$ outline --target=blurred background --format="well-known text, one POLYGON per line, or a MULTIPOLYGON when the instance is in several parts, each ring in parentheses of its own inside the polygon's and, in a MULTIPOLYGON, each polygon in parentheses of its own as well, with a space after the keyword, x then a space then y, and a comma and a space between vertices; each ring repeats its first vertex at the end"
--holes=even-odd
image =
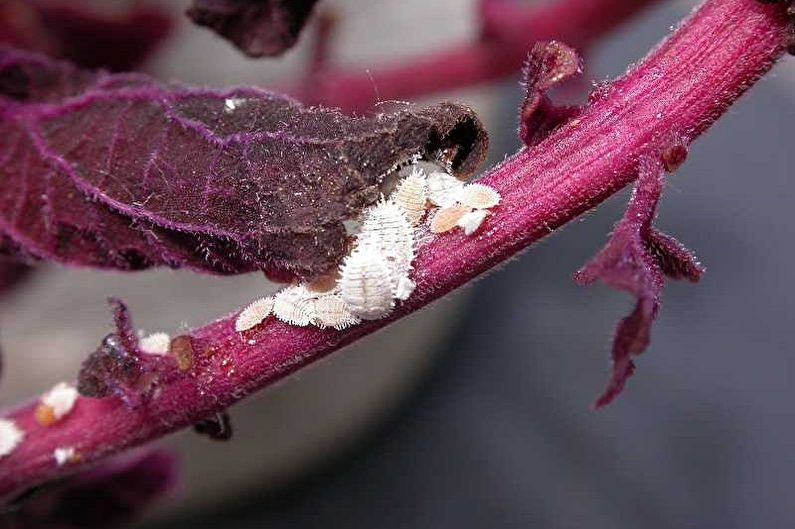
MULTIPOLYGON (((650 349, 638 360, 638 370, 622 396, 605 410, 591 411, 591 404, 607 382, 609 347, 614 325, 633 305, 628 296, 601 286, 577 288, 570 275, 603 245, 629 194, 618 195, 586 217, 573 223, 486 278, 231 409, 235 438, 217 444, 186 430, 163 441, 180 452, 185 469, 183 488, 136 524, 142 528, 362 528, 445 527, 602 528, 791 527, 795 521, 795 412, 795 350, 790 327, 795 320, 792 207, 795 196, 793 130, 795 123, 795 63, 785 60, 694 145, 687 163, 668 181, 657 224, 695 250, 709 271, 699 285, 669 283, 650 349)), ((78 364, 110 327, 104 298, 114 294, 128 300, 139 327, 175 332, 236 309, 253 296, 276 290, 258 275, 221 279, 183 272, 157 271, 126 275, 48 267, 0 304, 5 365, 0 404, 7 405, 75 375, 78 364)), ((322 0, 340 16, 332 60, 363 68, 472 38, 477 26, 472 0, 322 0)), ((226 42, 179 17, 188 2, 161 2, 177 13, 178 31, 145 68, 161 78, 211 85, 255 84, 270 87, 302 73, 307 61, 307 38, 281 60, 246 60, 226 42)), ((587 50, 587 78, 599 80, 622 74, 692 8, 693 1, 663 1, 587 50)), ((430 98, 465 100, 483 117, 492 138, 492 163, 516 150, 517 77, 504 82, 430 98)))

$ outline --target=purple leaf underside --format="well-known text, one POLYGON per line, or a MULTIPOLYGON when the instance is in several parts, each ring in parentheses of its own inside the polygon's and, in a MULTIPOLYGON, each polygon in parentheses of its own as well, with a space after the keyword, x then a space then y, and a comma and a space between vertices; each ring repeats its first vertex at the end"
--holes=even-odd
POLYGON ((648 158, 639 163, 639 177, 627 210, 622 220, 618 222, 605 247, 575 275, 575 281, 585 285, 600 280, 613 287, 629 293, 637 299, 635 309, 618 323, 612 346, 612 375, 607 388, 594 405, 600 407, 610 403, 623 389, 627 380, 633 373, 635 368, 633 358, 643 352, 649 344, 652 324, 657 315, 665 276, 697 282, 705 271, 694 254, 675 239, 657 230, 652 226, 663 185, 663 166, 661 160, 648 158))
POLYGON ((330 271, 346 253, 349 239, 343 223, 377 200, 386 185, 384 175, 418 155, 431 158, 453 151, 452 171, 470 175, 484 159, 488 142, 484 129, 470 108, 451 103, 360 118, 350 117, 330 109, 305 107, 290 98, 249 87, 220 91, 159 83, 143 75, 88 72, 30 53, 0 49, 0 176, 6 187, 0 199, 0 253, 28 259, 45 259, 73 265, 132 270, 156 266, 185 267, 208 273, 229 274, 260 270, 279 277, 313 277, 330 271))
POLYGON ((244 53, 250 57, 277 56, 294 46, 315 5, 318 0, 195 0, 186 13, 196 24, 208 27, 231 42, 244 53))
POLYGON ((583 68, 582 61, 576 51, 563 43, 554 41, 536 43, 528 56, 523 72, 523 83, 526 95, 519 112, 519 137, 527 147, 535 145, 551 134, 555 130, 581 113, 581 106, 559 106, 552 103, 546 93, 556 85, 582 72, 583 68))

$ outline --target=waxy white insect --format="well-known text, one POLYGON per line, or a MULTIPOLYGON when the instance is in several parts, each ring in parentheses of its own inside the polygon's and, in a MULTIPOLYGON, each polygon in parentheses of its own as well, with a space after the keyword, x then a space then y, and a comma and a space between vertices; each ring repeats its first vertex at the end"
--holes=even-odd
POLYGON ((232 112, 248 101, 244 98, 235 97, 225 98, 224 104, 224 108, 225 112, 232 112))
POLYGON ((458 198, 460 203, 471 208, 480 209, 489 209, 499 204, 501 196, 494 188, 478 183, 472 183, 464 186, 458 198))
POLYGON ((273 312, 278 319, 286 323, 297 326, 306 326, 312 323, 314 310, 312 305, 317 294, 312 292, 303 285, 292 285, 282 290, 275 295, 273 306, 273 312))
POLYGON ((451 206, 457 202, 464 186, 464 182, 451 175, 444 172, 432 172, 427 178, 428 199, 436 206, 445 207, 451 206))
POLYGON ((35 414, 39 423, 45 426, 49 425, 60 420, 72 411, 77 400, 78 396, 78 390, 73 386, 65 382, 60 382, 40 397, 40 403, 36 410, 35 414))
POLYGON ((395 286, 394 276, 384 256, 372 246, 359 246, 345 260, 341 269, 341 276, 339 281, 340 295, 355 316, 367 320, 378 319, 390 313, 394 305, 393 293, 395 286))
POLYGON ((332 327, 338 330, 347 328, 360 322, 361 320, 355 316, 340 295, 336 294, 327 294, 319 297, 314 301, 314 306, 313 323, 320 328, 332 327))
POLYGON ((488 211, 484 210, 474 210, 465 214, 458 220, 457 225, 463 229, 465 235, 471 235, 478 229, 488 214, 488 211))
POLYGON ((9 419, 0 418, 0 458, 9 455, 23 440, 25 436, 24 432, 17 426, 15 422, 9 419))
POLYGON ((267 318, 273 310, 274 300, 272 297, 263 297, 252 302, 239 313, 235 322, 235 331, 242 332, 251 329, 267 318))
POLYGON ((417 285, 407 276, 400 278, 396 286, 394 291, 394 295, 398 300, 403 301, 407 300, 413 292, 417 285))
POLYGON ((145 353, 157 355, 164 355, 168 354, 171 340, 169 334, 162 332, 156 332, 143 337, 139 339, 139 348, 145 353))
POLYGON ((413 226, 417 226, 427 211, 428 189, 427 177, 422 169, 414 167, 411 173, 399 183, 393 195, 394 199, 397 204, 404 212, 409 222, 413 226))
POLYGON ((384 257, 391 272, 391 285, 396 285, 399 278, 407 274, 414 258, 414 230, 407 218, 404 211, 393 200, 383 200, 368 210, 360 232, 357 238, 357 246, 361 248, 368 247, 368 251, 380 253, 384 257))
POLYGON ((79 461, 80 457, 78 453, 74 447, 68 446, 66 447, 56 447, 53 451, 53 456, 56 462, 59 467, 64 465, 68 463, 71 463, 79 461))
MULTIPOLYGON (((445 199, 437 202, 448 201, 448 204, 438 209, 431 220, 430 231, 437 234, 447 232, 459 226, 466 235, 472 235, 481 225, 489 213, 489 209, 499 204, 501 198, 499 193, 494 189, 486 185, 478 183, 473 183, 462 186, 454 195, 454 201, 449 203, 453 197, 448 193, 445 199)), ((440 177, 440 182, 444 180, 440 177)))
POLYGON ((429 204, 440 207, 433 216, 429 225, 431 233, 443 233, 460 226, 467 236, 475 232, 488 214, 488 208, 498 205, 500 197, 496 190, 481 184, 468 184, 441 170, 428 174, 418 165, 397 184, 394 191, 363 212, 359 219, 350 222, 358 231, 351 251, 337 271, 307 284, 291 285, 270 298, 256 300, 238 314, 234 328, 239 332, 253 328, 272 312, 280 320, 295 326, 314 325, 321 328, 343 329, 366 320, 378 319, 390 314, 397 301, 406 301, 412 294, 417 286, 410 276, 419 238, 427 236, 427 231, 416 228, 428 212, 429 204))

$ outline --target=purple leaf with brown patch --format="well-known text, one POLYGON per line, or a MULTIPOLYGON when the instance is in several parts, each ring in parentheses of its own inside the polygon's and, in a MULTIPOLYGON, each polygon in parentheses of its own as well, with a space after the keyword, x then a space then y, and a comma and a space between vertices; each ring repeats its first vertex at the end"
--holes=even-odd
POLYGON ((419 156, 431 158, 453 152, 452 169, 464 176, 476 170, 485 155, 488 137, 471 109, 451 102, 357 119, 327 108, 308 108, 287 97, 252 88, 217 91, 160 83, 144 75, 89 72, 30 53, 0 50, 0 175, 7 189, 0 197, 0 251, 75 265, 134 270, 156 266, 185 267, 204 272, 229 274, 260 270, 282 278, 318 276, 334 268, 348 250, 349 239, 342 221, 354 218, 384 192, 389 172, 419 156))

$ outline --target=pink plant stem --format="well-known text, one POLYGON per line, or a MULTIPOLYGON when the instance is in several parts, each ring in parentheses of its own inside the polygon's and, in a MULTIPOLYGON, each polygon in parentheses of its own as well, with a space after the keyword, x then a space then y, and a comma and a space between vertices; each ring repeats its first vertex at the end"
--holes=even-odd
POLYGON ((348 111, 365 111, 379 100, 402 100, 496 80, 517 73, 533 43, 541 40, 558 39, 578 49, 585 49, 597 38, 659 0, 559 0, 550 4, 532 7, 509 0, 483 0, 481 4, 480 15, 482 30, 479 40, 405 59, 391 66, 373 70, 358 68, 320 71, 312 78, 311 83, 301 82, 284 90, 307 102, 315 102, 338 107, 348 111))
POLYGON ((0 496, 40 483, 99 459, 168 434, 223 409, 258 390, 442 296, 503 261, 610 196, 633 180, 638 158, 652 154, 672 136, 688 144, 722 114, 747 89, 782 55, 787 23, 782 8, 750 0, 709 0, 660 47, 602 94, 577 118, 534 147, 523 149, 485 175, 483 181, 497 188, 504 198, 474 237, 456 233, 436 237, 418 252, 415 274, 418 289, 390 318, 368 322, 343 331, 293 327, 271 319, 243 336, 234 331, 234 316, 225 317, 193 332, 194 342, 212 345, 195 353, 210 356, 206 368, 163 385, 148 405, 131 410, 115 398, 99 400, 80 398, 74 411, 59 424, 45 428, 35 422, 32 403, 9 414, 26 433, 26 439, 12 454, 0 460, 0 496), (81 463, 58 469, 51 454, 59 446, 74 446, 83 456, 81 463))

